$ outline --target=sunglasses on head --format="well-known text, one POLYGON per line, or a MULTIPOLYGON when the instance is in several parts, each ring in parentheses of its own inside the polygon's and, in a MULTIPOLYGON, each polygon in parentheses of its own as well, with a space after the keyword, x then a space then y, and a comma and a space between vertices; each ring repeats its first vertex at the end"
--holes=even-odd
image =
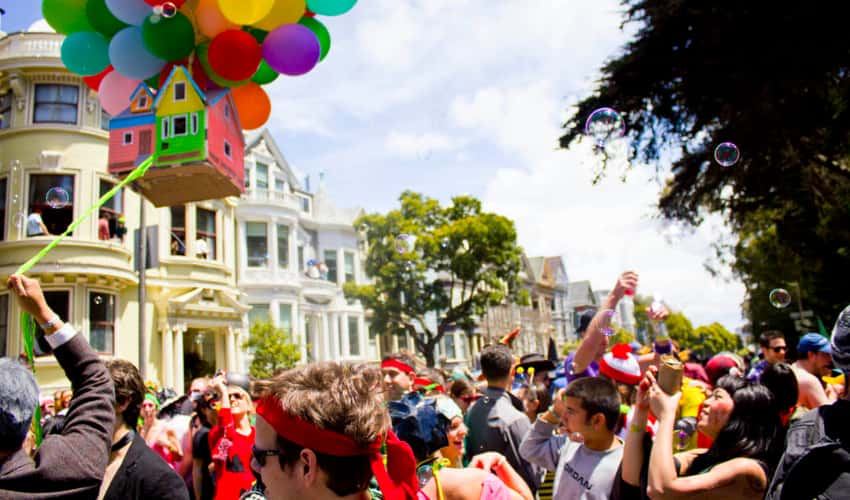
POLYGON ((783 352, 787 351, 787 347, 785 346, 780 346, 776 347, 771 347, 770 349, 775 353, 783 352))
POLYGON ((268 450, 260 449, 255 446, 252 446, 252 453, 253 457, 260 466, 261 467, 265 467, 267 457, 276 456, 280 456, 284 453, 280 450, 268 450))

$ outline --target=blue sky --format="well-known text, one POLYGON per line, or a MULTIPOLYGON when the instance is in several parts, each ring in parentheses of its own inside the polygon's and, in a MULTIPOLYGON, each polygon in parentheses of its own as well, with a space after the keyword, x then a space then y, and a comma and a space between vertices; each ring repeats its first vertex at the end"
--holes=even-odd
MULTIPOLYGON (((310 74, 295 78, 280 78, 267 88, 273 100, 273 117, 267 124, 288 160, 301 173, 311 175, 314 188, 319 172, 324 172, 326 188, 340 206, 361 206, 370 212, 393 209, 402 190, 412 189, 447 202, 452 195, 467 194, 481 198, 486 208, 515 219, 521 244, 530 255, 563 255, 570 280, 590 279, 596 289, 609 289, 619 271, 628 266, 641 274, 640 293, 657 294, 700 326, 717 320, 732 330, 742 324, 740 308, 745 288, 738 281, 713 278, 702 268, 713 241, 729 236, 720 220, 710 219, 694 233, 653 219, 659 186, 654 165, 632 165, 626 184, 619 180, 625 160, 597 187, 590 182, 598 163, 586 142, 566 151, 556 149, 559 127, 571 112, 570 105, 591 91, 602 62, 617 54, 631 33, 620 30, 621 14, 618 0, 544 0, 531 9, 527 2, 480 0, 362 0, 349 14, 335 18, 323 18, 332 35, 332 46, 326 59, 310 74)), ((41 17, 37 1, 0 1, 7 13, 3 21, 4 32, 23 30, 41 17)))

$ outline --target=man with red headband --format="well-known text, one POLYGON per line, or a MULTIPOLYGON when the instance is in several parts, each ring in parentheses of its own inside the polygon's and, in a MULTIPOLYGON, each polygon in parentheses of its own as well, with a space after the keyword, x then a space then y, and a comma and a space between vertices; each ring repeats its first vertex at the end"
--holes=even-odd
POLYGON ((292 369, 258 385, 260 398, 257 404, 256 437, 252 466, 261 476, 267 499, 298 498, 304 500, 334 498, 362 498, 374 476, 385 500, 402 500, 415 498, 418 488, 415 459, 409 445, 397 439, 391 428, 391 422, 380 390, 381 374, 376 370, 365 367, 326 362, 292 369))
POLYGON ((389 355, 384 358, 381 364, 381 372, 383 376, 383 384, 386 400, 400 400, 405 394, 413 389, 414 380, 416 376, 413 362, 408 356, 403 353, 395 353, 389 355))

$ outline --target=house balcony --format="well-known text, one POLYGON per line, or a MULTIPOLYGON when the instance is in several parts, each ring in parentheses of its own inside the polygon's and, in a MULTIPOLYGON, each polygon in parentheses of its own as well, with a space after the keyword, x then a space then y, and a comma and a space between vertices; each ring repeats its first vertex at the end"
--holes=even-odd
MULTIPOLYGON (((131 251, 119 242, 105 242, 68 238, 55 248, 27 274, 34 276, 64 276, 65 281, 74 276, 96 276, 114 286, 120 288, 138 282, 133 268, 131 251)), ((15 272, 19 267, 51 242, 54 237, 33 237, 20 240, 10 241, 0 243, 0 275, 7 276, 15 272)))
POLYGON ((309 204, 305 204, 302 198, 294 194, 286 192, 268 189, 256 188, 258 189, 246 189, 242 196, 242 205, 248 207, 255 205, 260 205, 264 207, 273 206, 297 212, 309 216, 309 204))
POLYGON ((318 304, 327 304, 333 301, 341 292, 337 283, 332 282, 319 278, 312 278, 304 276, 301 278, 302 294, 306 300, 318 304))
POLYGON ((0 42, 0 70, 24 66, 35 65, 41 67, 64 68, 61 59, 61 46, 65 35, 49 33, 15 33, 9 35, 0 42))

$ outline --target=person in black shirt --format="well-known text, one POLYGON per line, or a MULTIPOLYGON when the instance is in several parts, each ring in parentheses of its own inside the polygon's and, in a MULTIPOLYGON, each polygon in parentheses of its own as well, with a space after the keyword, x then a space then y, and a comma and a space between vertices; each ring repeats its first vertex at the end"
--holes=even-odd
POLYGON ((202 426, 194 433, 192 450, 193 462, 193 472, 192 476, 194 496, 195 500, 212 500, 215 492, 213 479, 210 469, 212 457, 208 439, 208 435, 211 429, 216 423, 217 414, 214 407, 217 402, 215 392, 207 392, 197 402, 197 412, 196 417, 202 426))

